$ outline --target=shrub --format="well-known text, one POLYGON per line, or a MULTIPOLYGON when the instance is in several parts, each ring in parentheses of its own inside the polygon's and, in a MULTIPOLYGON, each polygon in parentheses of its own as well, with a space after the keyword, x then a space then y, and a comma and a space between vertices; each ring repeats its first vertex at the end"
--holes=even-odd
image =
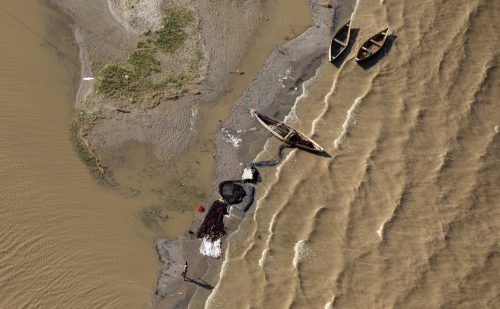
POLYGON ((134 90, 135 86, 135 82, 136 76, 132 71, 115 64, 106 64, 101 68, 97 71, 96 78, 96 89, 106 95, 111 96, 120 96, 126 93, 134 90))

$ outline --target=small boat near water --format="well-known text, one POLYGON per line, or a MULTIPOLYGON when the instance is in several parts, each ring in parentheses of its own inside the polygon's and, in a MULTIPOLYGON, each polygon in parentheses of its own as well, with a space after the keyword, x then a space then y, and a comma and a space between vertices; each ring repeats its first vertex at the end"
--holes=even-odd
POLYGON ((330 62, 332 62, 338 57, 339 57, 346 48, 349 42, 350 36, 350 29, 351 31, 350 22, 349 20, 348 22, 338 29, 334 35, 329 49, 329 58, 330 62))
POLYGON ((256 118, 262 125, 278 138, 287 144, 294 147, 313 152, 320 153, 324 152, 324 150, 321 146, 311 139, 309 138, 299 131, 277 120, 260 113, 255 110, 257 109, 252 109, 250 112, 252 116, 256 118))
POLYGON ((359 50, 355 58, 356 62, 360 62, 370 58, 380 51, 384 45, 387 41, 387 38, 389 34, 389 28, 386 28, 373 36, 364 43, 359 50))

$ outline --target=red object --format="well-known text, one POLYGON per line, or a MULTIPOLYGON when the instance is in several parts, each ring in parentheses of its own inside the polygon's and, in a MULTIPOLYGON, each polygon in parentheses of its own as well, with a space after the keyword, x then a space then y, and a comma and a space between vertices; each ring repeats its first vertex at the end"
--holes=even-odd
POLYGON ((201 204, 196 204, 195 207, 195 211, 201 213, 203 213, 205 211, 205 207, 201 204))

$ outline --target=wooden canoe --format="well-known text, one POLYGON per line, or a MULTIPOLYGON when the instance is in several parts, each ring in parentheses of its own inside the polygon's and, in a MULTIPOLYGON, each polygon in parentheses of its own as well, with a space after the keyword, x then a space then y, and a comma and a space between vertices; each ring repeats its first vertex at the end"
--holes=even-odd
POLYGON ((355 60, 359 62, 363 61, 372 57, 381 50, 385 43, 386 43, 389 32, 388 27, 370 38, 362 45, 357 54, 355 60))
POLYGON ((337 30, 332 39, 331 44, 329 50, 329 58, 330 62, 334 61, 346 48, 349 42, 350 36, 350 32, 351 28, 350 25, 350 21, 346 23, 341 27, 337 30))
POLYGON ((252 116, 256 118, 262 125, 278 138, 286 143, 291 146, 303 149, 308 151, 320 153, 325 151, 318 143, 309 138, 299 131, 277 120, 262 114, 258 112, 253 108, 250 112, 252 116))

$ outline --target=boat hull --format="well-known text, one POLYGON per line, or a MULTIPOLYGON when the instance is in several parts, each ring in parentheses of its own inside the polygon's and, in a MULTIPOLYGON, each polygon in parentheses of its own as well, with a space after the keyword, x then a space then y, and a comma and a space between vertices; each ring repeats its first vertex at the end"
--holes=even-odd
POLYGON ((367 60, 371 58, 381 51, 387 41, 388 33, 390 29, 386 28, 368 39, 369 40, 365 41, 358 51, 356 55, 355 61, 359 63, 367 60))
POLYGON ((268 130, 279 139, 291 146, 299 148, 307 151, 321 153, 325 150, 317 143, 303 134, 299 131, 277 120, 265 115, 258 112, 254 109, 251 110, 251 115, 258 120, 260 124, 268 130))
POLYGON ((340 56, 344 51, 347 47, 349 42, 350 36, 350 21, 349 21, 341 27, 337 31, 332 38, 332 40, 329 49, 329 59, 331 63, 340 56))

